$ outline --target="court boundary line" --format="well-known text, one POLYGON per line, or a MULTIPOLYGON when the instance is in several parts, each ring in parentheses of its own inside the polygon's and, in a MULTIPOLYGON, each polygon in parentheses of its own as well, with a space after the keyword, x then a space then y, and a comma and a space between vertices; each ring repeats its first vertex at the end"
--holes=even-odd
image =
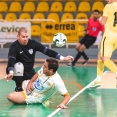
MULTIPOLYGON (((98 79, 97 78, 95 79, 81 90, 73 96, 72 97, 68 103, 66 105, 72 101, 73 100, 85 90, 88 88, 89 88, 90 85, 94 83, 92 82, 94 82, 98 79)), ((55 115, 55 114, 61 110, 61 108, 59 108, 54 111, 49 115, 46 117, 51 117, 55 115)), ((109 71, 105 71, 102 75, 102 76, 108 72, 109 71)))

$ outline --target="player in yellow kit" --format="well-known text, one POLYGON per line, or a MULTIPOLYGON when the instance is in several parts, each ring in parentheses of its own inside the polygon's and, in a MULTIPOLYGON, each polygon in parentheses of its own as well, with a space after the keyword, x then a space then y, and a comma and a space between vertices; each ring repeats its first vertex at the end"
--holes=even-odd
POLYGON ((100 56, 97 62, 97 76, 96 80, 91 86, 91 88, 97 87, 101 86, 101 77, 104 69, 104 65, 105 66, 113 72, 117 77, 117 67, 114 62, 110 60, 111 57, 113 52, 117 47, 117 0, 105 0, 110 4, 108 4, 104 7, 102 19, 100 21, 101 24, 104 25, 105 25, 105 30, 102 41, 101 42, 101 46, 100 50, 101 58, 100 56))

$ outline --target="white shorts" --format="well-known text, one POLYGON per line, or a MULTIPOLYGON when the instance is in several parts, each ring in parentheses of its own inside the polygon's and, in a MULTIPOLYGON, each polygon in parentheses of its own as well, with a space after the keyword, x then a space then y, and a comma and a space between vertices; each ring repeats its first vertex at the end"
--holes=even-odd
POLYGON ((22 84, 22 89, 25 90, 21 92, 27 104, 38 103, 42 103, 40 96, 37 96, 40 94, 35 91, 31 91, 33 92, 31 94, 27 94, 26 91, 26 87, 29 81, 30 80, 25 80, 22 84))
POLYGON ((50 90, 42 91, 35 89, 29 94, 26 93, 26 88, 29 81, 30 80, 26 80, 24 81, 23 81, 22 85, 22 89, 25 90, 21 92, 27 104, 38 103, 42 103, 51 97, 56 91, 54 87, 52 86, 48 89, 50 90))

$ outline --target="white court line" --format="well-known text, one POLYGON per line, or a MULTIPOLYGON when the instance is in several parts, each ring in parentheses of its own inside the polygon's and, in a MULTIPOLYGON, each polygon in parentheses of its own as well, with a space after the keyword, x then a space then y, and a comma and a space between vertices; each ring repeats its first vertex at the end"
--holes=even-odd
MULTIPOLYGON (((73 96, 67 104, 69 103, 79 95, 85 90, 94 82, 98 79, 96 79, 94 80, 81 90, 73 96)), ((49 115, 46 117, 51 117, 55 115, 57 112, 61 110, 61 108, 59 108, 57 109, 49 115)), ((105 71, 102 75, 106 74, 108 71, 105 71)))
MULTIPOLYGON (((74 99, 86 89, 93 83, 96 79, 94 80, 81 90, 73 96, 67 104, 69 103, 74 99)), ((57 109, 49 115, 46 117, 51 117, 57 113, 57 112, 61 110, 61 108, 59 108, 57 109)))

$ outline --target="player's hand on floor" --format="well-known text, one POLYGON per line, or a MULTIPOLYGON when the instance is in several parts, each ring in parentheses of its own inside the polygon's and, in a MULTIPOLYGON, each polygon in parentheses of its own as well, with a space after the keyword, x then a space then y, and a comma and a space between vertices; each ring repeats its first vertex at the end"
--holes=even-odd
POLYGON ((73 57, 69 55, 69 56, 64 57, 64 61, 69 61, 71 62, 75 59, 73 57))
POLYGON ((58 108, 65 109, 69 108, 67 106, 63 104, 60 104, 56 107, 58 108))

